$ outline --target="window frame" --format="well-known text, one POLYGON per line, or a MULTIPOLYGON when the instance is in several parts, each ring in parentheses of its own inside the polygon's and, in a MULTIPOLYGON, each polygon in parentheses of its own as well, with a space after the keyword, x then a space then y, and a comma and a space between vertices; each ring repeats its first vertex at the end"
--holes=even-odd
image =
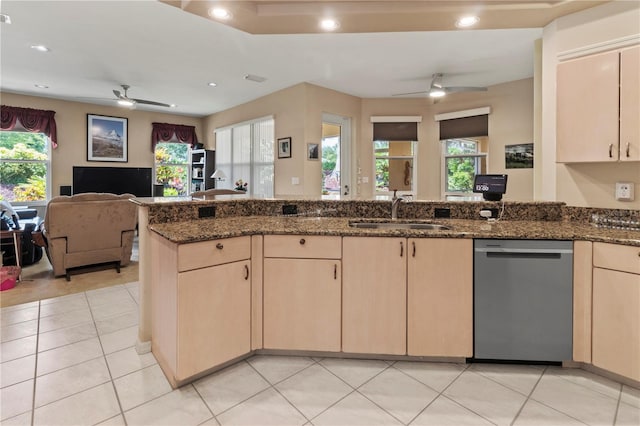
POLYGON ((275 179, 274 175, 275 169, 276 150, 277 146, 275 142, 275 120, 273 116, 265 116, 215 129, 216 141, 216 170, 221 170, 227 177, 225 181, 216 181, 216 188, 236 189, 235 182, 240 179, 248 183, 247 194, 255 197, 257 185, 255 184, 259 169, 272 167, 271 194, 257 194, 261 197, 270 198, 275 197, 275 179), (271 154, 269 162, 259 161, 258 157, 261 151, 255 149, 256 145, 262 146, 262 142, 256 138, 264 135, 256 131, 255 125, 260 126, 264 125, 271 126, 271 133, 268 138, 271 145, 271 154), (239 151, 247 148, 240 146, 243 138, 249 141, 248 162, 233 162, 238 156, 239 151), (236 170, 249 167, 249 176, 240 176, 236 170), (234 135, 234 132, 247 132, 249 135, 234 135), (222 161, 221 152, 230 156, 222 161), (221 143, 229 145, 219 150, 221 143))
POLYGON ((30 132, 25 130, 21 130, 18 125, 14 130, 0 130, 0 132, 15 133, 33 133, 41 135, 44 139, 44 143, 47 159, 45 160, 10 159, 0 158, 0 163, 14 163, 37 164, 44 164, 46 172, 45 175, 45 199, 30 201, 9 201, 13 206, 25 204, 24 205, 40 207, 46 206, 49 201, 52 197, 52 192, 51 188, 52 184, 52 172, 51 161, 52 149, 50 137, 41 132, 30 132))
POLYGON ((411 190, 397 190, 397 196, 415 196, 417 193, 418 180, 417 179, 417 158, 419 145, 417 141, 387 141, 375 140, 372 142, 373 154, 373 176, 372 178, 374 199, 386 199, 391 196, 393 196, 394 191, 390 188, 386 191, 381 191, 377 189, 377 181, 376 177, 377 173, 376 161, 380 159, 391 160, 403 160, 410 159, 412 162, 411 190), (412 144, 412 156, 407 156, 390 155, 382 156, 377 156, 375 144, 377 142, 385 142, 389 143, 396 142, 408 142, 412 144))
POLYGON ((441 193, 443 199, 449 199, 449 197, 461 198, 459 197, 474 199, 482 197, 472 191, 473 190, 464 192, 460 191, 448 191, 448 177, 447 160, 457 158, 470 158, 474 159, 475 169, 474 174, 481 174, 483 170, 479 170, 479 164, 483 159, 487 170, 489 166, 489 160, 488 153, 479 151, 482 142, 480 140, 471 138, 457 138, 451 139, 441 140, 441 193), (475 143, 475 153, 448 154, 448 142, 452 140, 461 140, 473 142, 475 143))
POLYGON ((192 178, 191 163, 191 158, 192 148, 189 143, 180 142, 175 136, 172 140, 158 142, 154 148, 153 157, 154 166, 153 169, 153 185, 160 184, 157 179, 157 166, 161 166, 178 167, 183 166, 187 172, 187 177, 185 182, 186 188, 186 193, 183 195, 164 195, 164 189, 163 192, 163 197, 177 197, 188 196, 191 192, 191 182, 192 178), (185 145, 187 150, 186 157, 186 163, 168 163, 158 164, 156 161, 156 149, 164 144, 168 144, 185 145))

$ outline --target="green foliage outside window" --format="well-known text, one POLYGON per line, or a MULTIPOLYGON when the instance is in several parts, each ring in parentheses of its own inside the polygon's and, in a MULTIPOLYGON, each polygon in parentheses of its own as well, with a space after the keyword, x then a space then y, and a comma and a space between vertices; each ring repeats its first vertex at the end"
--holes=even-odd
POLYGON ((160 143, 156 145, 155 154, 155 161, 156 183, 164 185, 164 196, 182 196, 187 195, 188 187, 188 165, 189 145, 180 143, 160 143))
POLYGON ((37 201, 46 199, 47 165, 48 158, 47 151, 48 140, 43 134, 19 132, 2 131, 0 135, 0 199, 11 201, 37 201))
MULTIPOLYGON (((447 192, 472 192, 474 179, 476 171, 476 162, 475 157, 457 157, 446 159, 447 177, 447 192)), ((447 154, 450 155, 475 154, 477 151, 477 142, 470 140, 459 140, 449 140, 446 142, 447 154)))

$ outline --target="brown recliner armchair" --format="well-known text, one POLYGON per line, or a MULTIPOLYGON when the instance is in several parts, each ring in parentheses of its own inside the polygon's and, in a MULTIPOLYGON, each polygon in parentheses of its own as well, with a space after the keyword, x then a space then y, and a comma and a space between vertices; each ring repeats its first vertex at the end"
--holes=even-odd
POLYGON ((130 261, 137 218, 137 206, 129 200, 135 196, 128 194, 118 195, 106 193, 85 193, 72 196, 55 196, 47 205, 43 229, 46 245, 46 253, 53 267, 54 276, 66 275, 67 280, 70 280, 70 268, 107 263, 113 263, 119 272, 121 266, 127 265, 130 261))

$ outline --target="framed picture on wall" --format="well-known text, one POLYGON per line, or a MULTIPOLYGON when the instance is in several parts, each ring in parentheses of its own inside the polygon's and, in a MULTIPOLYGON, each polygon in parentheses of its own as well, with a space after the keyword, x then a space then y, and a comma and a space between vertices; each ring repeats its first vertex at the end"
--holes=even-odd
POLYGON ((278 144, 278 158, 291 158, 291 137, 287 137, 285 138, 281 138, 277 140, 278 144))
POLYGON ((528 144, 508 145, 505 146, 505 168, 509 169, 518 168, 533 168, 534 156, 534 152, 533 143, 526 143, 528 144))
POLYGON ((128 162, 128 119, 124 118, 87 114, 87 161, 117 162, 128 162))
POLYGON ((319 160, 319 144, 313 143, 308 143, 307 145, 307 149, 308 159, 311 160, 319 160))

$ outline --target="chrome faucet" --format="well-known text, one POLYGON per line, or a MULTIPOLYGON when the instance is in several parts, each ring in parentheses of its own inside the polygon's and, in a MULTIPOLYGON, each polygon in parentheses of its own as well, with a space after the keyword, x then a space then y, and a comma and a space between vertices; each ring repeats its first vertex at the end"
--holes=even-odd
POLYGON ((393 193, 392 203, 391 212, 391 219, 394 220, 398 218, 397 215, 398 205, 399 207, 400 202, 404 201, 404 197, 398 197, 397 194, 397 190, 394 190, 393 193))

